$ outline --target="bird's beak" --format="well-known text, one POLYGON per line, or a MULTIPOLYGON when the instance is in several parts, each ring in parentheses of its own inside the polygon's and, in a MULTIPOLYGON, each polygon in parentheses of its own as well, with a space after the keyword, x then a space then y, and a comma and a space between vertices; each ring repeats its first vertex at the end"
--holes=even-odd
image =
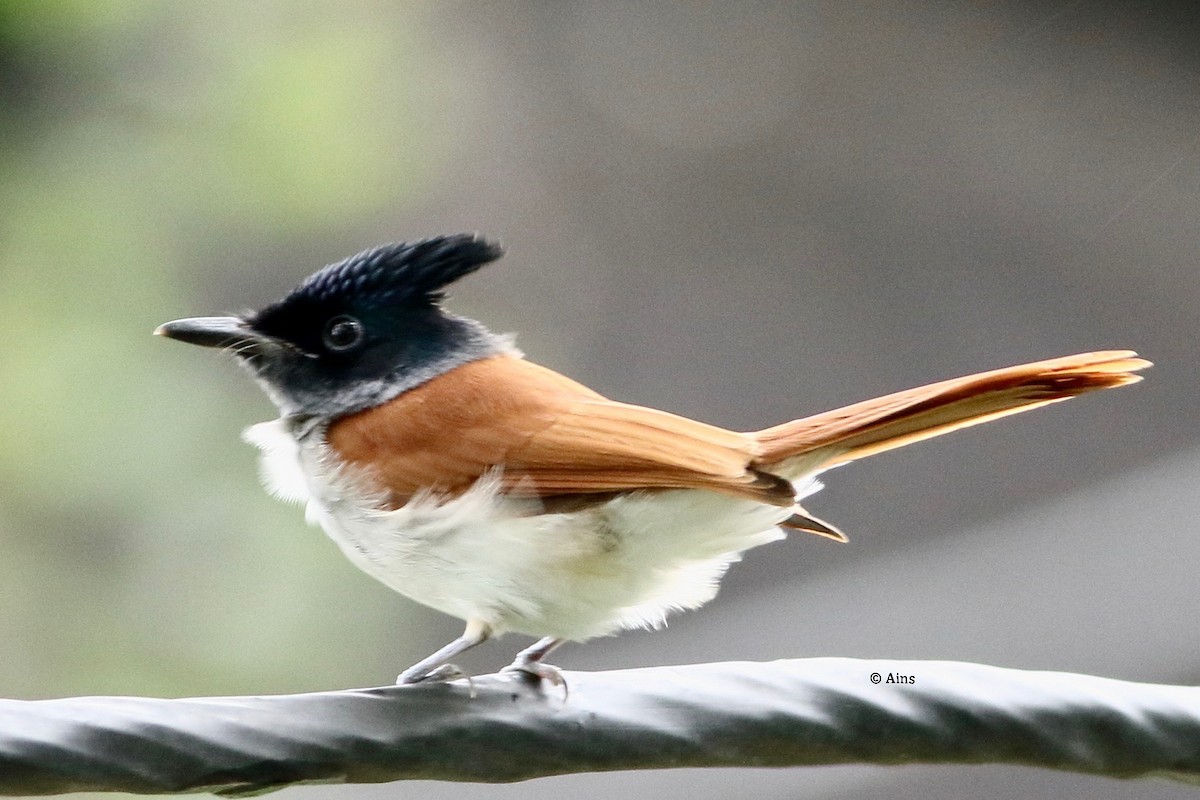
POLYGON ((154 334, 196 345, 226 349, 241 349, 249 347, 270 345, 274 342, 271 338, 250 328, 243 319, 231 317, 206 317, 179 319, 162 324, 155 329, 154 334))

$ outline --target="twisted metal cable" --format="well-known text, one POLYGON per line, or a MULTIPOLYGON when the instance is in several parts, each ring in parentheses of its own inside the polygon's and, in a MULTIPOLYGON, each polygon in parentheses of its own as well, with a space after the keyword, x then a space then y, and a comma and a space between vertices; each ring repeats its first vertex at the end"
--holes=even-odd
POLYGON ((325 782, 367 783, 410 779, 503 782, 577 772, 701 766, 788 766, 836 764, 989 763, 1019 764, 1129 778, 1159 776, 1200 783, 1200 688, 1131 683, 1077 674, 1023 671, 966 663, 823 658, 762 663, 723 663, 595 673, 565 672, 568 690, 510 675, 493 675, 452 683, 277 696, 181 699, 102 697, 31 701, 0 700, 0 795, 29 795, 78 791, 258 793, 300 783, 325 782))

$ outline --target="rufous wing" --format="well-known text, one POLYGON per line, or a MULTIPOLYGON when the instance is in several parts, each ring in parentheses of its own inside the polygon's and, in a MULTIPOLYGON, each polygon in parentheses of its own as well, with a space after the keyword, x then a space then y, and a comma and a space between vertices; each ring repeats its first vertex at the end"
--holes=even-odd
POLYGON ((512 495, 544 497, 594 495, 649 488, 701 488, 749 498, 776 505, 790 506, 795 495, 789 481, 750 467, 757 446, 752 437, 660 411, 611 401, 564 376, 516 357, 504 355, 466 363, 382 405, 332 422, 327 434, 329 445, 345 461, 362 466, 397 505, 423 490, 459 494, 490 471, 497 471, 503 489, 512 495))

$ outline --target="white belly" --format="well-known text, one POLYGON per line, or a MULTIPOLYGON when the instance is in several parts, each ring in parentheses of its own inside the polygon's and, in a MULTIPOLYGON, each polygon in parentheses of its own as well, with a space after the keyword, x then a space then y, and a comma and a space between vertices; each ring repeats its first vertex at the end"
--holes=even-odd
POLYGON ((505 631, 580 640, 625 628, 661 626, 668 612, 698 607, 715 596, 719 579, 741 551, 784 537, 777 526, 791 511, 701 490, 633 492, 587 509, 542 515, 532 501, 513 500, 497 493, 495 476, 485 477, 464 495, 447 501, 421 496, 398 510, 384 510, 343 471, 315 468, 329 463, 319 432, 297 443, 281 420, 253 426, 245 437, 263 450, 264 478, 269 488, 282 498, 305 501, 308 520, 320 525, 358 567, 393 589, 421 603, 460 618, 485 621, 497 635, 505 631), (316 477, 333 472, 333 481, 316 477))

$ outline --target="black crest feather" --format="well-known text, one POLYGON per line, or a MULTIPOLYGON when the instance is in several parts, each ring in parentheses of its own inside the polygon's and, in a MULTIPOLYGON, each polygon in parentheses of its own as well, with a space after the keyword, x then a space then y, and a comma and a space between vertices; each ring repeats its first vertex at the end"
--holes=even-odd
POLYGON ((322 269, 308 278, 293 291, 288 299, 299 296, 318 303, 335 298, 351 298, 372 305, 390 305, 416 301, 436 302, 442 299, 444 287, 500 257, 503 252, 499 245, 476 234, 457 234, 430 238, 411 243, 392 243, 369 249, 322 269))

